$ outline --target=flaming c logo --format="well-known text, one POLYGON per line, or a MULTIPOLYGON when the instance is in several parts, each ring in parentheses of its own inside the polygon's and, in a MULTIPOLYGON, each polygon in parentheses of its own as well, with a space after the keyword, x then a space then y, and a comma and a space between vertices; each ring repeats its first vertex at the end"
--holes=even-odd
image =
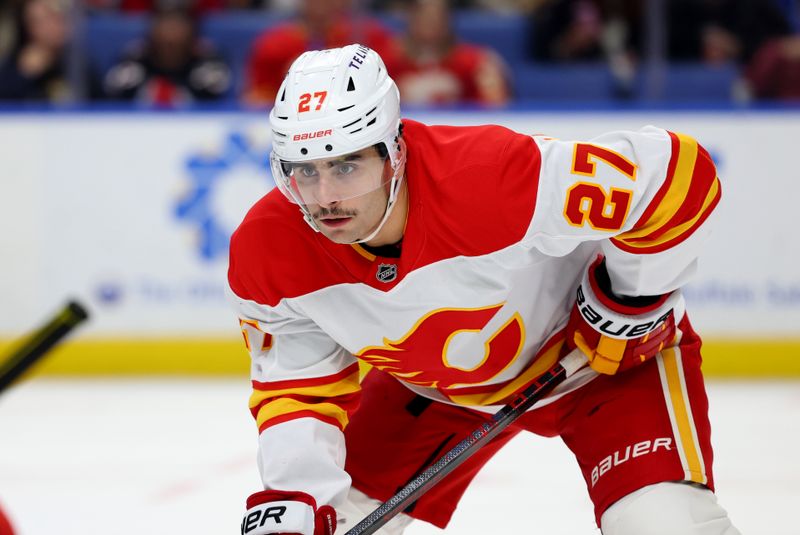
POLYGON ((384 340, 384 346, 368 346, 355 355, 368 363, 407 382, 424 386, 446 389, 455 385, 468 385, 482 383, 491 379, 508 367, 520 354, 524 340, 524 328, 522 319, 517 312, 496 331, 488 335, 483 344, 483 355, 478 364, 468 369, 452 364, 448 359, 450 345, 459 333, 480 333, 504 304, 499 304, 477 309, 438 309, 421 318, 399 341, 384 340))

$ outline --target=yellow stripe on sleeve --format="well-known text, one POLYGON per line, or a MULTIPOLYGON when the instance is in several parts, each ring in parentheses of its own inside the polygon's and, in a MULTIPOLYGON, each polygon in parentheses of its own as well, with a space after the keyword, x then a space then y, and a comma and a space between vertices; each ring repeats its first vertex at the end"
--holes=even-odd
POLYGON ((637 229, 622 234, 616 238, 628 244, 627 240, 647 236, 668 224, 681 207, 688 194, 691 184, 698 153, 698 144, 694 139, 683 134, 674 133, 679 140, 679 150, 677 163, 668 189, 661 199, 660 203, 650 217, 637 229))
POLYGON ((655 240, 642 242, 631 241, 631 235, 627 234, 622 235, 617 238, 628 247, 635 248, 653 248, 668 242, 680 236, 684 233, 694 228, 698 220, 704 216, 712 206, 719 193, 720 187, 719 179, 715 178, 699 212, 691 219, 673 227, 655 240))
POLYGON ((330 398, 354 393, 360 391, 359 376, 358 370, 338 382, 302 387, 291 387, 275 390, 253 390, 249 400, 249 406, 251 409, 256 407, 266 399, 277 397, 284 395, 291 395, 326 398, 330 398))
POLYGON ((290 398, 280 398, 263 406, 259 411, 256 419, 259 430, 265 422, 274 418, 293 413, 304 411, 310 411, 331 419, 338 421, 342 429, 347 426, 349 419, 346 410, 333 403, 306 403, 290 398))

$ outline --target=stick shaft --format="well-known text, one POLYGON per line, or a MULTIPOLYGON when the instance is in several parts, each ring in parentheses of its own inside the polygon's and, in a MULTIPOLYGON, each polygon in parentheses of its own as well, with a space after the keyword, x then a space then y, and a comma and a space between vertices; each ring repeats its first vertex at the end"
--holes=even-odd
POLYGON ((581 367, 586 361, 585 357, 576 350, 566 356, 549 370, 539 377, 513 400, 502 408, 488 421, 455 446, 437 461, 347 532, 346 535, 369 535, 374 533, 466 460, 479 449, 522 415, 548 392, 581 367))
POLYGON ((77 302, 71 301, 45 324, 28 336, 26 340, 0 363, 0 393, 10 385, 29 368, 34 364, 77 326, 88 317, 87 311, 77 302))

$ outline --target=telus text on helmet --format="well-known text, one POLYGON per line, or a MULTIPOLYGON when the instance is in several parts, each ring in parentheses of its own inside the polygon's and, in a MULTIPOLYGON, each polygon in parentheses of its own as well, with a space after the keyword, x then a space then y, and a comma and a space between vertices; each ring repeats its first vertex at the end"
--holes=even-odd
POLYGON ((309 132, 293 135, 293 141, 299 141, 311 139, 324 137, 332 134, 332 129, 328 129, 326 130, 322 130, 314 132, 309 132))
POLYGON ((356 51, 355 55, 352 58, 349 67, 360 69, 361 64, 363 64, 364 58, 365 60, 370 49, 360 44, 359 47, 356 51))

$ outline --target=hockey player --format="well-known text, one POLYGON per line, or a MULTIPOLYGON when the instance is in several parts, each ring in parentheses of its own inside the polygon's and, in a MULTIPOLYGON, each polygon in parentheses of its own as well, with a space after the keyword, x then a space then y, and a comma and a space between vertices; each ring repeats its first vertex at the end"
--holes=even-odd
MULTIPOLYGON (((464 491, 483 464, 519 431, 561 437, 576 457, 604 535, 738 535, 713 493, 712 453, 698 337, 688 321, 680 288, 691 277, 709 228, 706 222, 720 198, 720 184, 708 153, 691 137, 649 126, 637 132, 613 132, 584 143, 523 135, 498 126, 430 126, 400 118, 398 92, 378 54, 358 44, 342 48, 304 53, 291 66, 269 117, 273 135, 272 172, 278 188, 256 203, 232 237, 229 276, 230 291, 252 359, 251 409, 260 431, 258 460, 264 489, 248 498, 242 534, 299 533, 309 535, 344 533, 569 351, 579 347, 590 362, 379 532, 399 535, 414 517, 444 528, 464 491), (359 359, 374 368, 359 382, 359 359)), ((531 455, 530 467, 548 461, 531 455)))

